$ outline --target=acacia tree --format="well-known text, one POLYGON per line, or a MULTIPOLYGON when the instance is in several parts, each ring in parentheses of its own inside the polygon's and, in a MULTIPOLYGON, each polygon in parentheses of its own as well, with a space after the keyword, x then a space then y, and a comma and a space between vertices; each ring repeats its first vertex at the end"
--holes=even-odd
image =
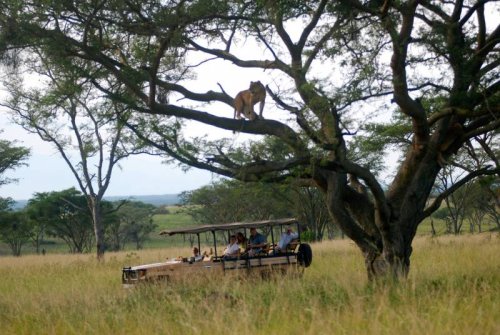
POLYGON ((127 87, 126 93, 98 82, 98 87, 112 99, 128 104, 136 113, 127 124, 141 140, 182 163, 245 181, 297 178, 317 187, 324 193, 330 216, 362 251, 369 278, 389 274, 397 277, 408 274, 413 240, 419 223, 438 209, 443 199, 467 182, 481 175, 498 173, 498 168, 482 167, 467 174, 429 204, 428 200, 439 172, 462 146, 496 130, 500 127, 498 66, 500 62, 496 48, 500 40, 500 26, 491 26, 486 17, 496 3, 489 0, 445 2, 423 0, 397 1, 315 1, 191 1, 136 1, 75 4, 42 2, 21 6, 9 1, 0 19, 4 33, 1 40, 3 48, 22 48, 36 43, 54 49, 72 59, 85 59, 127 87), (285 120, 262 119, 241 121, 215 115, 192 107, 192 102, 221 102, 231 106, 232 98, 224 92, 194 93, 187 84, 179 82, 192 67, 182 63, 184 54, 196 52, 246 68, 263 69, 280 84, 266 89, 275 104, 289 114, 285 120), (410 123, 410 129, 394 176, 386 188, 368 164, 351 153, 350 137, 370 134, 356 131, 369 115, 398 114, 410 123), (236 148, 223 139, 213 141, 183 136, 183 123, 171 120, 193 120, 222 129, 275 137, 274 144, 254 155, 255 142, 236 148), (241 42, 244 38, 256 40, 263 51, 261 59, 248 59, 241 42), (182 98, 173 103, 168 97, 173 91, 182 98), (282 149, 280 156, 271 154, 277 145, 282 149), (358 122, 346 122, 357 115, 358 122))
POLYGON ((82 253, 91 251, 94 244, 93 235, 93 228, 91 216, 87 206, 87 198, 74 188, 71 188, 66 190, 46 193, 36 193, 33 198, 29 200, 27 207, 27 213, 30 217, 32 221, 40 225, 44 225, 48 235, 60 238, 66 243, 71 253, 82 253))
MULTIPOLYGON (((22 247, 32 232, 32 228, 25 219, 23 213, 11 212, 14 201, 10 198, 6 198, 0 197, 0 239, 6 242, 15 256, 20 256, 22 247)), ((5 175, 8 170, 15 169, 25 164, 25 160, 30 156, 30 149, 20 146, 16 146, 16 142, 0 139, 0 187, 8 183, 17 181, 16 179, 8 178, 5 175)))
POLYGON ((126 129, 123 122, 127 117, 127 107, 113 101, 104 99, 89 81, 80 75, 84 73, 95 81, 103 80, 112 85, 107 79, 100 76, 99 69, 95 69, 83 60, 70 63, 55 50, 34 47, 31 54, 19 56, 23 61, 23 67, 13 67, 14 72, 3 82, 12 97, 3 105, 12 111, 13 119, 27 131, 36 134, 44 141, 51 143, 69 167, 86 199, 87 207, 92 220, 98 259, 105 253, 103 214, 102 212, 103 198, 109 186, 113 170, 120 161, 134 152, 128 150, 126 143, 126 129), (43 87, 23 85, 23 78, 18 72, 27 70, 38 75, 43 87))

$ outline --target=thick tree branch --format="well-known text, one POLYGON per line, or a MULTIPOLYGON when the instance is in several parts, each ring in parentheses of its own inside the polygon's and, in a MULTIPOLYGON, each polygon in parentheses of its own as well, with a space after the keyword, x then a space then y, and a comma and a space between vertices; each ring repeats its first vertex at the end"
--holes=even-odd
POLYGON ((399 33, 395 31, 396 25, 388 16, 384 18, 385 26, 391 36, 393 44, 393 52, 391 62, 391 67, 393 75, 394 96, 394 100, 400 107, 403 113, 411 117, 412 119, 416 145, 423 146, 428 142, 429 136, 429 128, 427 123, 425 111, 421 105, 410 97, 408 91, 406 67, 408 47, 411 39, 411 34, 413 29, 415 13, 417 3, 413 2, 402 6, 406 7, 402 11, 402 21, 399 33))
POLYGON ((329 1, 327 0, 321 0, 309 23, 308 24, 303 30, 300 37, 298 42, 297 43, 297 47, 302 51, 311 33, 317 25, 319 21, 319 20, 324 12, 326 6, 329 1))

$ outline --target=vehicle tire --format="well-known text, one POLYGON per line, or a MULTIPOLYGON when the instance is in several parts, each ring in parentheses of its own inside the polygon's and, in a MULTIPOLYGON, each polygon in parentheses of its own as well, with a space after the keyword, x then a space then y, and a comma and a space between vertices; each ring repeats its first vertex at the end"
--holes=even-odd
POLYGON ((300 265, 307 268, 311 265, 312 261, 312 250, 309 244, 303 243, 305 244, 300 244, 297 257, 300 265))

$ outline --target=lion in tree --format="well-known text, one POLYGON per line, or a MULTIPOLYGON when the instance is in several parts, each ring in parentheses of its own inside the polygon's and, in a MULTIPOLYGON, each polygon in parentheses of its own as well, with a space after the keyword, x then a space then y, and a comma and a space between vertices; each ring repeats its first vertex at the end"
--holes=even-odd
POLYGON ((259 117, 262 118, 263 110, 265 102, 266 95, 266 91, 264 85, 259 81, 255 82, 251 81, 249 89, 239 92, 235 98, 233 103, 234 107, 234 118, 241 119, 241 115, 242 115, 250 120, 254 120, 258 117, 254 110, 254 105, 260 102, 260 106, 259 117))

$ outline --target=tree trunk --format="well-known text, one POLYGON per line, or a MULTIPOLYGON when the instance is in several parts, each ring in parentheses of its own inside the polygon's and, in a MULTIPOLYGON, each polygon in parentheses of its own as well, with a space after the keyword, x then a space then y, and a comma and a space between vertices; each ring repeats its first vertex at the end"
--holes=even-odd
POLYGON ((388 201, 389 212, 384 217, 368 194, 358 191, 349 185, 345 174, 334 172, 322 172, 322 173, 326 180, 323 189, 326 194, 327 207, 332 218, 346 235, 356 243, 364 257, 368 279, 372 281, 380 279, 396 280, 406 278, 410 269, 410 257, 412 253, 412 243, 418 224, 422 219, 427 197, 432 187, 431 179, 425 181, 421 179, 416 183, 408 187, 408 192, 401 197, 393 197, 392 202, 388 201))
POLYGON ((434 224, 434 222, 431 216, 430 220, 431 228, 431 234, 433 237, 437 235, 436 230, 434 224))
POLYGON ((97 259, 102 260, 104 256, 105 250, 105 245, 104 230, 100 205, 100 199, 95 197, 91 196, 89 200, 89 206, 91 211, 93 224, 94 228, 96 243, 97 259))
POLYGON ((370 281, 379 280, 396 280, 406 278, 410 269, 411 241, 406 243, 397 243, 393 244, 391 243, 384 245, 383 250, 381 253, 379 251, 362 253, 365 259, 365 265, 367 272, 368 278, 370 281))

